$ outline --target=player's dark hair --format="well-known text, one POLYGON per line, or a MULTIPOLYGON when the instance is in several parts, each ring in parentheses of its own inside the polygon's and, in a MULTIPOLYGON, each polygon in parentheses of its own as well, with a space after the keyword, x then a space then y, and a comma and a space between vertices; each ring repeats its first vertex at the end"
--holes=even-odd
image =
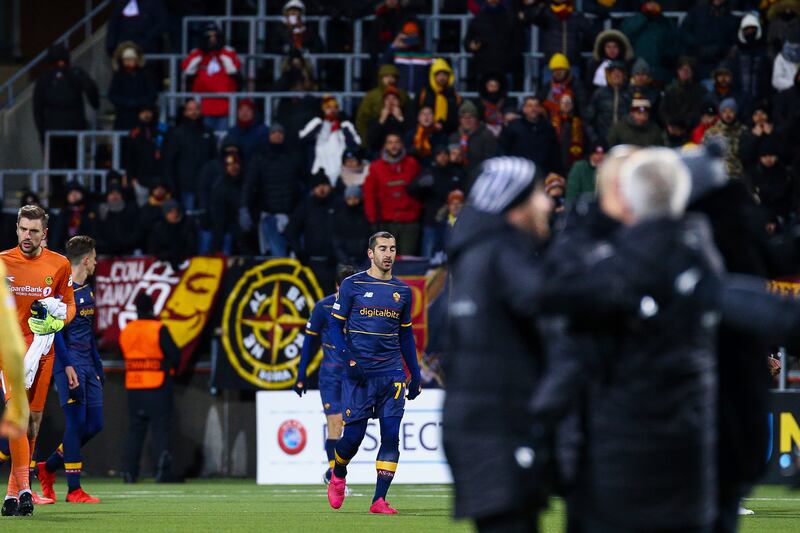
POLYGON ((356 273, 355 269, 353 266, 346 264, 338 264, 336 272, 336 284, 340 286, 344 279, 356 273))
POLYGON ((39 206, 33 205, 27 205, 20 208, 18 212, 17 223, 19 225, 20 220, 24 218, 30 220, 41 220, 43 229, 47 228, 49 217, 45 210, 39 206))
POLYGON ((91 237, 84 235, 76 235, 68 240, 65 247, 66 256, 72 265, 77 264, 96 247, 96 241, 91 237))
POLYGON ((381 231, 374 234, 370 237, 368 246, 370 250, 374 250, 377 244, 377 240, 380 238, 388 239, 392 239, 396 241, 396 238, 390 233, 386 231, 381 231))

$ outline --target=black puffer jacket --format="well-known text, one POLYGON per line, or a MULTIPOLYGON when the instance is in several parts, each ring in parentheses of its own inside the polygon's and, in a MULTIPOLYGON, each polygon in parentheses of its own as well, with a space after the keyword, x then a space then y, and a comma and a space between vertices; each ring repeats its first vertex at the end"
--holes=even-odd
POLYGON ((200 171, 204 164, 216 156, 216 140, 213 132, 204 126, 201 120, 192 120, 184 119, 180 124, 172 130, 167 139, 163 167, 163 176, 181 193, 197 193, 200 185, 199 178, 200 171))
POLYGON ((498 140, 498 154, 503 155, 523 157, 532 160, 537 166, 537 171, 545 175, 550 172, 562 173, 558 144, 555 130, 545 116, 541 116, 536 122, 532 122, 523 117, 513 120, 505 127, 498 140))
POLYGON ((342 200, 335 205, 333 235, 333 245, 336 259, 339 263, 357 266, 363 264, 365 260, 365 246, 373 232, 371 226, 364 213, 363 202, 356 206, 349 206, 342 200))
POLYGON ((508 224, 503 217, 484 214, 468 206, 462 211, 454 228, 448 251, 453 282, 449 312, 450 357, 446 360, 447 391, 443 415, 444 447, 455 481, 455 514, 459 517, 479 518, 501 513, 535 509, 535 486, 530 465, 515 459, 516 449, 530 445, 530 419, 526 414, 526 406, 543 370, 540 340, 535 327, 536 309, 535 302, 543 279, 536 265, 535 243, 531 238, 508 224))
POLYGON ((296 206, 305 183, 305 173, 303 169, 303 162, 296 156, 297 150, 290 150, 286 143, 278 144, 270 143, 266 149, 256 155, 248 167, 243 190, 243 198, 242 205, 248 207, 255 212, 264 212, 274 214, 290 214, 296 206))
POLYGON ((287 238, 292 248, 304 264, 310 258, 325 258, 334 263, 333 234, 334 215, 337 199, 332 191, 326 198, 318 198, 312 194, 303 199, 292 214, 286 229, 287 238))

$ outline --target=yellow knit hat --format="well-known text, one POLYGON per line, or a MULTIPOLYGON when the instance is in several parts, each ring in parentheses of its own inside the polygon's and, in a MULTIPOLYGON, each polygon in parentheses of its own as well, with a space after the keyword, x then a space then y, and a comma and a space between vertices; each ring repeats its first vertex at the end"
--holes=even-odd
POLYGON ((549 62, 549 66, 550 70, 565 69, 565 70, 570 68, 570 64, 568 58, 564 55, 560 53, 555 53, 551 58, 549 62))

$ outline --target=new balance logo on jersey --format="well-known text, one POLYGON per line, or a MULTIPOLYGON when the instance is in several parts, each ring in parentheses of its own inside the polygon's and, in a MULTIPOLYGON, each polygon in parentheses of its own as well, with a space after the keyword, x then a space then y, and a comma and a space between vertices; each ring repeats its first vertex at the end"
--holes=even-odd
POLYGON ((372 298, 374 294, 372 293, 374 292, 366 292, 364 296, 366 298, 372 298))

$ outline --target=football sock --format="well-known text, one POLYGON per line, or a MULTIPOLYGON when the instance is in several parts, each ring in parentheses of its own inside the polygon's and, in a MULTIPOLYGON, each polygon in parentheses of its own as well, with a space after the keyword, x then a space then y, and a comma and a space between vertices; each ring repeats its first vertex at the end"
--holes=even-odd
POLYGON ((47 471, 52 473, 57 471, 64 466, 64 460, 63 456, 64 446, 62 442, 57 448, 48 458, 45 463, 45 468, 47 471))
POLYGON ((86 421, 86 410, 84 405, 77 403, 66 405, 64 409, 66 420, 66 425, 63 440, 63 456, 64 466, 66 473, 68 488, 70 492, 80 487, 80 476, 82 467, 81 456, 82 435, 86 421))
POLYGON ((66 442, 74 442, 72 432, 74 427, 78 427, 83 428, 78 432, 81 434, 80 443, 80 448, 91 440, 95 435, 101 431, 104 425, 102 406, 91 406, 87 407, 77 404, 68 404, 64 409, 67 422, 62 444, 50 455, 46 462, 46 468, 48 472, 55 472, 64 467, 64 446, 66 442))
POLYGON ((333 468, 335 464, 335 449, 338 439, 326 439, 325 444, 325 449, 327 456, 330 468, 333 468))
POLYGON ((335 462, 333 473, 336 477, 343 478, 347 475, 347 466, 350 461, 355 455, 366 433, 368 423, 367 419, 357 421, 348 423, 344 429, 342 438, 337 441, 334 452, 335 462))
POLYGON ((9 494, 12 495, 17 491, 21 492, 26 490, 30 490, 30 474, 29 470, 30 454, 30 445, 27 435, 16 439, 10 440, 10 449, 12 460, 11 477, 13 480, 13 486, 11 478, 9 483, 9 494))
POLYGON ((399 434, 401 418, 400 416, 380 418, 381 436, 381 443, 376 461, 377 480, 373 502, 381 498, 385 498, 396 471, 399 458, 399 434))

